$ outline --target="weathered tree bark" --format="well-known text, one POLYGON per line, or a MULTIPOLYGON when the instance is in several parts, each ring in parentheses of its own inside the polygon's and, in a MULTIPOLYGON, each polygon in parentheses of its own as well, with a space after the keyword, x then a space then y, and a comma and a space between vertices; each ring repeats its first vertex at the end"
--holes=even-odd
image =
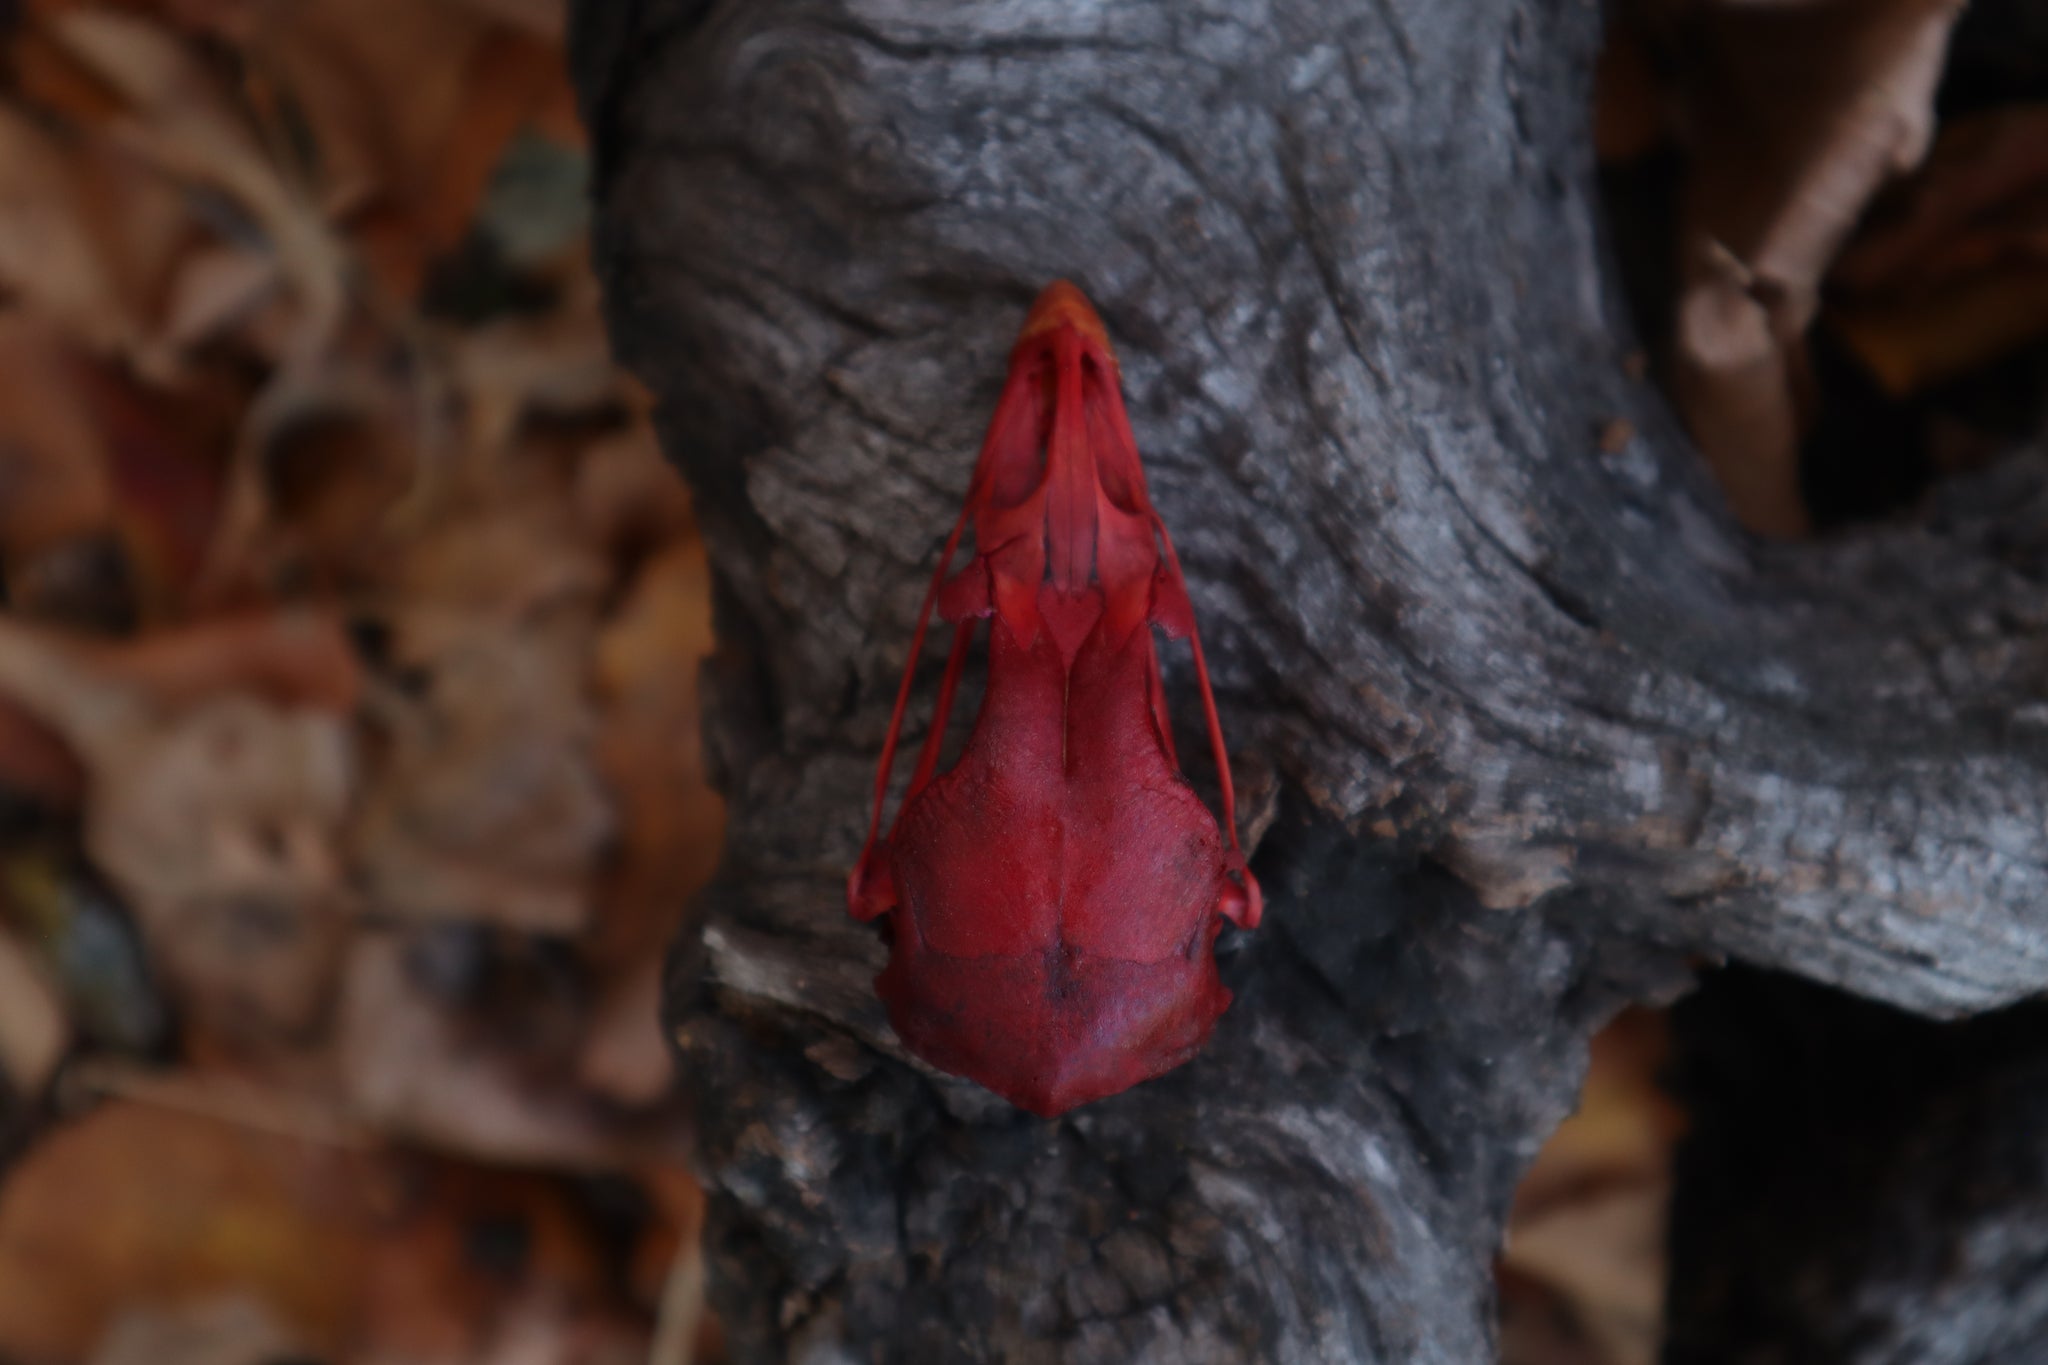
POLYGON ((1605 269, 1584 113, 1600 15, 1591 0, 1003 0, 585 0, 576 13, 577 65, 598 154, 599 257, 620 352, 658 392, 667 447, 693 486, 717 573, 720 646, 707 728, 732 804, 727 862, 676 968, 670 1009, 701 1104, 699 1144, 712 1193, 714 1294, 741 1359, 1480 1361, 1491 1353, 1490 1257, 1513 1178, 1572 1100, 1586 1034, 1618 1002, 1670 988, 1680 953, 1739 956, 1932 1015, 2011 1002, 2048 982, 2048 710, 2035 696, 2048 651, 2048 469, 2024 460, 1954 490, 1922 520, 1819 544, 1766 550, 1741 538, 1659 398, 1627 372, 1634 345, 1605 269), (1273 897, 1267 928, 1224 946, 1237 1001, 1207 1053, 1175 1075, 1046 1125, 907 1060, 868 987, 883 950, 843 913, 841 893, 911 622, 1029 298, 1055 275, 1081 283, 1109 323, 1156 499, 1181 545, 1233 746, 1278 791, 1255 865, 1273 897), (1599 449, 1616 418, 1637 433, 1617 455, 1599 449))

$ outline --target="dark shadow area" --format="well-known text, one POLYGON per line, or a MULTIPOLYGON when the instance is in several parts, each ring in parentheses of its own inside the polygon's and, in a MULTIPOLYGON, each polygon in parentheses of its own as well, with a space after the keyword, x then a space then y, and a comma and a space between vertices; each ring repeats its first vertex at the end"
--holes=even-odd
POLYGON ((1671 1082, 1689 1114, 1689 1131, 1677 1150, 1672 1214, 1666 1365, 1912 1361, 1932 1365, 2039 1360, 2048 1345, 2048 1116, 2048 1007, 2030 1004, 1960 1023, 1933 1022, 1787 977, 1730 967, 1674 1008, 1671 1082))

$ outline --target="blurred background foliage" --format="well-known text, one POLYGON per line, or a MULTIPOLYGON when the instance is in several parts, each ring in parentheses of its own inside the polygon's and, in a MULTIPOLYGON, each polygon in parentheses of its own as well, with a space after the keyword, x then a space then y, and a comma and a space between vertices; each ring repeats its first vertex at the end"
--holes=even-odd
POLYGON ((715 1358, 694 1244, 702 1199, 680 1162, 683 1130, 656 1013, 664 948, 716 858, 722 812, 701 771, 694 675, 709 642, 707 571, 685 492, 659 459, 643 394, 610 363, 585 253, 587 151, 562 66, 562 8, 551 0, 186 0, 157 4, 37 2, 6 7, 0 172, 0 1110, 12 1163, 0 1188, 0 1358, 22 1362, 674 1362, 715 1358))

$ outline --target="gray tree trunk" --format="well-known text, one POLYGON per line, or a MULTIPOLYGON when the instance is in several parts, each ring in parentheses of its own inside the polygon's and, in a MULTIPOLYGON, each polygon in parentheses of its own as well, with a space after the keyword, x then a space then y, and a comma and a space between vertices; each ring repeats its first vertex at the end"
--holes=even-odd
MULTIPOLYGON (((1738 534, 1660 398, 1629 370, 1635 348, 1607 268, 1585 121, 1600 12, 1587 0, 584 0, 575 13, 576 63, 599 161, 597 250, 619 350, 660 396, 664 441, 694 489, 717 574, 719 647, 706 726, 732 807, 727 861, 676 968, 670 1011, 698 1101, 716 1302, 740 1360, 1481 1361, 1492 1355, 1491 1257, 1514 1178, 1573 1100, 1587 1033, 1621 1002, 1672 990, 1685 955, 1737 956, 1934 1016, 1988 1009, 2048 983, 2048 707, 2037 697, 2048 656, 2048 478, 2033 459, 1952 488, 1923 520, 1818 544, 1763 549, 1738 534), (1223 946, 1236 1003, 1200 1059, 1160 1081, 1045 1124, 911 1062, 893 1040, 869 985, 883 949, 844 915, 842 890, 914 614, 1031 297, 1059 275, 1089 292, 1115 339, 1155 498, 1182 549, 1233 750, 1271 794, 1255 863, 1272 899, 1266 928, 1223 946), (1637 433, 1615 455, 1600 446, 1617 418, 1637 433)), ((1190 727, 1185 669, 1168 682, 1190 727)))

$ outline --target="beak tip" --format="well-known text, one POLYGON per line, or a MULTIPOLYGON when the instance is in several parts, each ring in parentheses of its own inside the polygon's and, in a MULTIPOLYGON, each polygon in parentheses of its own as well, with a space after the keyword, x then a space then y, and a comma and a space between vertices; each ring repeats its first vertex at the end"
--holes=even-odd
POLYGON ((1064 279, 1057 279, 1045 287, 1032 307, 1019 338, 1020 342, 1061 326, 1071 327, 1098 344, 1106 354, 1113 355, 1101 320, 1085 296, 1076 286, 1064 279))

